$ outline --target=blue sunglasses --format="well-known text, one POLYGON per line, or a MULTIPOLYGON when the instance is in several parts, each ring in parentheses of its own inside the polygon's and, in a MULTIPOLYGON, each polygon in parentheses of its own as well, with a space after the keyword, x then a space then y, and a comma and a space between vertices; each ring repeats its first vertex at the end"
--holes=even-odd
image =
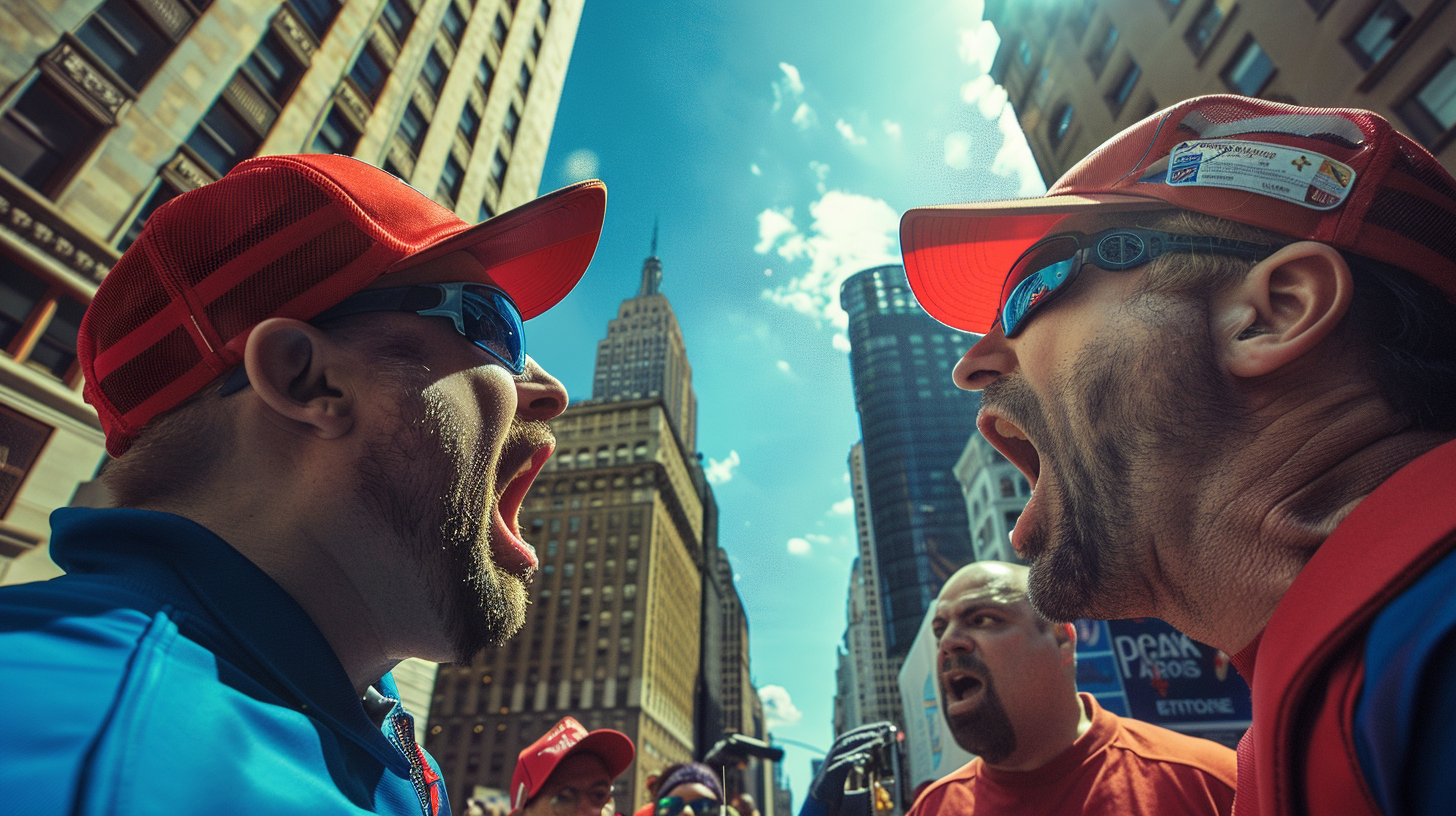
POLYGON ((1018 282, 1002 305, 1000 320, 1006 337, 1013 337, 1023 328, 1028 315, 1066 290, 1087 263, 1108 271, 1121 271, 1148 263, 1165 254, 1176 252, 1226 254, 1260 261, 1280 247, 1276 246, 1207 236, 1197 236, 1137 228, 1113 228, 1090 235, 1074 232, 1058 234, 1039 241, 1026 250, 1013 265, 1007 278, 1018 282))
MULTIPOLYGON (((424 316, 436 316, 450 319, 457 332, 499 361, 515 375, 524 374, 525 362, 523 320, 518 309, 507 293, 497 287, 476 283, 428 283, 411 286, 360 291, 308 321, 316 325, 347 316, 371 312, 390 311, 412 312, 424 316)), ((238 365, 217 392, 222 396, 233 394, 249 384, 244 366, 238 365)))

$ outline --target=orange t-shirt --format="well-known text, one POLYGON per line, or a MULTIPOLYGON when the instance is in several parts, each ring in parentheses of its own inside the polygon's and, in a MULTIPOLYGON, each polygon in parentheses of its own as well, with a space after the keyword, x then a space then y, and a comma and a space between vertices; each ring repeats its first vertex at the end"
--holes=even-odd
POLYGON ((1091 727, 1060 755, 1036 771, 1009 772, 987 767, 979 757, 933 784, 922 793, 906 816, 965 816, 972 813, 1030 816, 1034 814, 1177 814, 1226 816, 1231 812, 1235 789, 1236 759, 1234 751, 1208 740, 1186 736, 1137 720, 1121 718, 1102 709, 1090 694, 1079 694, 1092 720, 1091 727))

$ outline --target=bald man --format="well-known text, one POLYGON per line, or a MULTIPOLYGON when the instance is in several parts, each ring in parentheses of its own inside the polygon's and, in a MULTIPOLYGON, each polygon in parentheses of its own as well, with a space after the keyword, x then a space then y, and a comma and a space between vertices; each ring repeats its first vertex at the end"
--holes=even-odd
POLYGON ((1027 568, 1002 562, 976 562, 961 569, 946 582, 935 603, 932 629, 938 644, 938 677, 946 720, 958 744, 979 757, 933 784, 918 799, 908 815, 995 813, 1046 814, 1230 814, 1235 780, 1235 752, 1208 740, 1185 736, 1147 723, 1119 717, 1100 708, 1093 697, 1076 691, 1075 632, 1070 624, 1052 624, 1038 614, 1027 600, 1027 568))

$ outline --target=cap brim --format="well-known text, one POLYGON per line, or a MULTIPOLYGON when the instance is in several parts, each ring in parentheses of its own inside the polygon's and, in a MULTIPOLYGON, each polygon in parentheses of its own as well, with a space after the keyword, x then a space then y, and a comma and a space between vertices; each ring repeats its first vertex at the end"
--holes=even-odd
POLYGON ((463 231, 393 264, 384 276, 455 251, 469 251, 480 261, 490 281, 510 295, 526 320, 543 313, 563 299, 583 276, 594 254, 602 230, 606 199, 606 186, 593 178, 550 193, 463 231))
POLYGON ((622 732, 610 729, 599 729, 589 733, 567 751, 562 758, 579 753, 590 753, 602 759, 610 776, 615 779, 631 764, 635 756, 635 748, 630 738, 622 732))
POLYGON ((1092 210, 1125 211, 1167 209, 1174 206, 1163 200, 1118 194, 1048 196, 1040 198, 921 207, 906 211, 900 226, 901 247, 908 281, 919 303, 930 316, 955 329, 978 334, 988 333, 995 324, 1011 267, 1026 249, 1052 231, 1059 222, 1071 215, 1092 210))

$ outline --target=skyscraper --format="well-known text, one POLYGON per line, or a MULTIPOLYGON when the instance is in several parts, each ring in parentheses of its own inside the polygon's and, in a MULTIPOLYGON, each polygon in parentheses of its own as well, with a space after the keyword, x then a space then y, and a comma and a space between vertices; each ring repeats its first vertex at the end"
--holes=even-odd
POLYGON ((531 602, 524 628, 506 645, 486 650, 468 665, 440 667, 426 744, 443 766, 457 808, 476 786, 505 790, 519 751, 567 714, 591 728, 612 727, 627 733, 638 746, 637 760, 618 785, 617 810, 631 813, 645 798, 645 777, 671 763, 692 760, 705 746, 698 745, 704 650, 714 649, 710 659, 719 693, 711 703, 719 723, 744 719, 741 690, 747 676, 746 625, 726 561, 716 543, 716 506, 692 446, 694 397, 682 334, 665 296, 660 293, 661 262, 653 256, 644 264, 643 289, 622 304, 599 350, 596 373, 597 397, 575 405, 551 423, 559 444, 522 505, 521 520, 527 539, 537 545, 541 568, 530 588, 531 602), (705 627, 720 637, 710 644, 702 637, 705 627), (705 585, 711 588, 711 603, 704 602, 705 585))
POLYGON ((841 285, 841 305, 849 315, 850 362, 864 450, 864 471, 882 615, 885 622, 885 654, 891 661, 903 657, 914 639, 924 613, 946 578, 958 567, 974 559, 962 496, 951 471, 974 425, 980 394, 960 390, 951 382, 951 369, 972 343, 972 337, 942 325, 921 311, 908 286, 902 266, 892 265, 868 269, 851 276, 841 285))
POLYGON ((1022 563, 1010 543, 1009 535, 1030 497, 1030 486, 1025 476, 978 432, 973 430, 953 471, 964 497, 976 560, 994 560, 1022 563))

